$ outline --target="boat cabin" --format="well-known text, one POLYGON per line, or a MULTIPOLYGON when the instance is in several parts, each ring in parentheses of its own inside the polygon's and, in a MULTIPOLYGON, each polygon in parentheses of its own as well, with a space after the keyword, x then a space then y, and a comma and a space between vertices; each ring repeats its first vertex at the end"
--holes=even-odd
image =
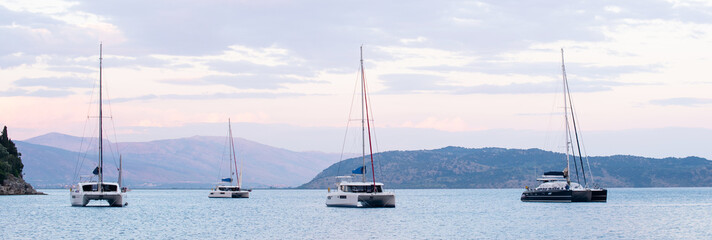
POLYGON ((343 183, 339 184, 339 190, 343 192, 365 193, 382 192, 383 192, 382 188, 383 184, 381 183, 376 183, 375 187, 375 191, 373 183, 361 182, 356 183, 352 182, 347 182, 349 183, 343 183))
MULTIPOLYGON (((98 183, 94 182, 90 182, 92 183, 81 183, 79 184, 82 191, 87 192, 98 192, 98 183)), ((101 185, 103 193, 104 192, 119 192, 119 188, 118 184, 114 183, 102 183, 101 185)))
POLYGON ((217 187, 217 190, 220 191, 239 191, 241 190, 240 187, 234 186, 221 186, 217 187))
POLYGON ((551 172, 546 172, 539 178, 537 178, 537 181, 545 182, 562 181, 566 181, 566 176, 564 172, 560 172, 550 171, 551 172))

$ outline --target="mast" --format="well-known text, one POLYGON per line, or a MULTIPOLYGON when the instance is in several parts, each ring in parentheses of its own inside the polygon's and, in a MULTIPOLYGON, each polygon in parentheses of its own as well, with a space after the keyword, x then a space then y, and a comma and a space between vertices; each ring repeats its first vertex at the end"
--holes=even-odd
MULTIPOLYGON (((229 155, 229 166, 230 172, 229 176, 230 180, 230 185, 234 184, 233 183, 233 173, 234 175, 233 169, 232 150, 232 149, 233 148, 229 147, 230 152, 228 153, 229 155)), ((229 120, 229 131, 228 136, 230 139, 230 144, 232 147, 232 141, 231 128, 230 117, 229 120)))
MULTIPOLYGON (((361 47, 361 68, 363 88, 363 99, 364 97, 363 103, 365 104, 366 120, 367 125, 368 129, 368 134, 369 150, 372 169, 373 189, 374 192, 376 192, 375 171, 374 163, 373 158, 372 141, 371 143, 370 125, 369 112, 367 98, 365 80, 365 76, 363 67, 362 46, 361 47)), ((364 180, 365 178, 365 171, 364 173, 364 180)), ((365 168, 365 164, 364 162, 364 166, 365 168)))
POLYGON ((365 108, 364 103, 365 105, 365 75, 363 65, 363 56, 362 45, 360 48, 360 56, 361 78, 361 96, 362 100, 361 101, 362 105, 361 112, 362 118, 361 116, 362 134, 362 162, 363 160, 362 182, 365 182, 365 163, 366 165, 365 156, 365 123, 364 125, 365 118, 364 114, 365 108))
POLYGON ((566 176, 567 184, 570 184, 570 165, 569 152, 570 138, 570 134, 568 118, 568 105, 566 91, 567 93, 567 81, 564 61, 564 57, 563 48, 561 48, 562 68, 562 79, 563 83, 564 101, 564 106, 565 128, 566 154, 566 160, 567 164, 566 169, 566 176))
MULTIPOLYGON (((587 186, 587 181, 585 171, 585 167, 583 163, 581 150, 576 121, 574 112, 573 105, 570 95, 570 89, 568 85, 568 81, 565 82, 565 87, 566 91, 565 94, 569 96, 568 102, 571 109, 572 121, 574 130, 574 134, 576 142, 576 146, 578 151, 579 164, 580 162, 583 177, 584 181, 584 186, 587 186)), ((577 179, 578 181, 578 167, 576 166, 577 179)), ((577 156, 573 155, 574 159, 574 163, 576 163, 576 157, 577 156)), ((572 153, 574 154, 577 153, 573 151, 573 145, 572 147, 572 153)))
POLYGON ((118 181, 119 187, 123 186, 122 185, 122 157, 120 154, 119 170, 118 181))
MULTIPOLYGON (((582 156, 582 154, 580 144, 575 116, 572 101, 570 95, 570 90, 568 87, 568 83, 566 83, 567 85, 567 94, 569 94, 569 104, 571 109, 572 121, 574 129, 574 136, 576 141, 576 145, 578 154, 579 162, 581 166, 582 174, 584 181, 584 186, 587 186, 587 181, 585 173, 585 167, 583 163, 582 156)), ((574 163, 576 163, 576 156, 572 145, 572 151, 574 159, 574 163)), ((576 174, 577 172, 577 181, 578 179, 578 167, 576 167, 577 169, 576 174)))
POLYGON ((103 118, 102 105, 103 100, 102 97, 102 72, 103 50, 103 43, 100 43, 100 81, 99 96, 100 94, 99 103, 99 161, 100 159, 98 179, 99 177, 98 188, 99 192, 103 192, 102 186, 103 180, 103 127, 102 123, 103 118))
MULTIPOLYGON (((236 160, 236 155, 234 145, 234 141, 232 132, 231 127, 231 121, 229 118, 229 131, 231 147, 231 157, 234 162, 236 179, 237 185, 238 187, 242 186, 240 184, 240 173, 238 170, 238 166, 236 160)), ((231 185, 232 183, 232 165, 231 167, 231 185)), ((233 163, 231 160, 231 164, 233 163)))

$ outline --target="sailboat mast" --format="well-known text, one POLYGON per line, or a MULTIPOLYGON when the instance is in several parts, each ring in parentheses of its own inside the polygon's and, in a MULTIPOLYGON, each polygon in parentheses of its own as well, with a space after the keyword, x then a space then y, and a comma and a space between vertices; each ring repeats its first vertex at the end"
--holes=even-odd
POLYGON ((120 154, 119 168, 118 183, 120 188, 122 185, 122 157, 120 154))
MULTIPOLYGON (((574 112, 573 105, 570 94, 570 89, 568 83, 568 81, 565 82, 565 87, 566 91, 565 94, 569 96, 568 100, 570 109, 571 109, 571 115, 574 132, 574 136, 576 141, 576 145, 578 154, 579 162, 581 166, 582 173, 584 182, 584 186, 587 186, 587 181, 585 171, 584 163, 583 163, 580 140, 579 139, 577 125, 574 112)), ((578 177, 578 168, 576 165, 576 153, 573 149, 573 145, 572 147, 572 155, 574 159, 573 160, 575 164, 577 176, 577 181, 579 180, 578 177)))
MULTIPOLYGON (((232 152, 232 148, 230 147, 228 147, 230 152, 228 153, 229 159, 229 169, 230 173, 229 175, 230 181, 230 185, 234 184, 233 183, 233 167, 232 152)), ((232 146, 231 132, 231 128, 230 119, 229 120, 229 131, 228 136, 230 139, 230 146, 232 146)))
POLYGON ((102 102, 103 104, 102 93, 102 81, 103 47, 103 43, 100 43, 100 71, 99 104, 99 159, 100 161, 98 175, 99 180, 98 183, 98 188, 99 192, 103 191, 102 187, 103 179, 103 121, 102 102))
POLYGON ((566 83, 567 81, 564 61, 564 57, 563 48, 561 49, 562 69, 562 77, 564 97, 564 109, 565 125, 566 157, 567 166, 566 169, 566 175, 567 183, 571 184, 570 183, 570 163, 569 154, 570 138, 570 134, 568 118, 568 105, 566 91, 567 84, 566 83))
MULTIPOLYGON (((234 141, 232 132, 231 127, 231 122, 229 118, 229 128, 230 134, 229 132, 230 137, 231 149, 231 154, 232 160, 234 161, 236 180, 237 182, 237 186, 240 187, 240 180, 239 175, 240 177, 240 173, 238 170, 238 166, 236 160, 236 155, 234 145, 234 141)), ((231 185, 232 183, 232 167, 231 169, 231 185)))
POLYGON ((365 118, 364 114, 365 112, 365 105, 364 107, 365 101, 365 75, 363 65, 363 56, 362 45, 360 48, 360 57, 361 79, 361 101, 362 105, 361 112, 362 118, 361 116, 362 134, 362 159, 363 163, 362 178, 362 182, 365 182, 365 162, 366 164, 365 157, 365 122, 364 124, 365 118))
MULTIPOLYGON (((363 96, 364 100, 363 101, 365 105, 366 119, 368 134, 369 150, 369 154, 371 162, 372 170, 373 189, 374 193, 376 191, 375 172, 373 157, 372 143, 370 131, 370 120, 369 116, 368 99, 366 91, 365 76, 363 67, 362 46, 361 49, 361 64, 363 88, 363 96)), ((364 173, 364 180, 365 178, 365 171, 364 173)), ((364 166, 365 168, 365 163, 364 166)))

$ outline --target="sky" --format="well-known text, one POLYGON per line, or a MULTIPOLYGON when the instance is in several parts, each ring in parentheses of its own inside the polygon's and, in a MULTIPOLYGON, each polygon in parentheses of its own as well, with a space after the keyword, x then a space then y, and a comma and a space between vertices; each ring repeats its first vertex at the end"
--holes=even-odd
POLYGON ((349 113, 359 70, 359 46, 363 46, 364 65, 375 123, 384 134, 383 149, 420 149, 453 145, 464 146, 543 147, 538 139, 555 129, 561 116, 561 49, 564 49, 567 75, 582 132, 594 136, 591 148, 597 154, 634 154, 654 156, 711 156, 709 148, 712 113, 712 3, 703 0, 559 1, 296 1, 271 0, 255 1, 28 1, 0 0, 0 125, 8 125, 12 139, 26 139, 51 132, 81 136, 87 132, 87 116, 94 116, 99 72, 99 43, 103 43, 103 65, 104 93, 118 141, 143 141, 199 135, 222 136, 229 117, 238 127, 236 135, 289 149, 338 152, 349 113), (619 145, 629 143, 639 147, 627 150, 619 145))

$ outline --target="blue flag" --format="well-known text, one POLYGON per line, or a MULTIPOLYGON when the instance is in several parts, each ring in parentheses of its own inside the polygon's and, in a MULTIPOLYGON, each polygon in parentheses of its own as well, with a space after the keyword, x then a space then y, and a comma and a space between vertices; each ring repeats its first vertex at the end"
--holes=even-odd
POLYGON ((230 178, 226 178, 222 179, 222 182, 230 182, 233 180, 230 178))
POLYGON ((365 174, 365 168, 362 166, 352 171, 353 174, 365 174))
POLYGON ((100 168, 97 166, 93 171, 92 173, 95 175, 98 175, 99 174, 100 168))

